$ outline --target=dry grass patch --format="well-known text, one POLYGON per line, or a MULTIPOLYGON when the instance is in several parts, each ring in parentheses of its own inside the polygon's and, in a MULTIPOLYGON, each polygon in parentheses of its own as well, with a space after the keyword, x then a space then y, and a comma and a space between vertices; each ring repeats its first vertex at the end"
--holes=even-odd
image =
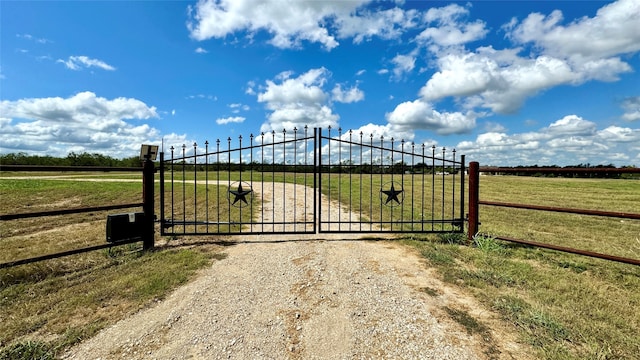
MULTIPOLYGON (((93 335, 101 329, 163 298, 177 287, 193 278, 199 269, 224 256, 221 246, 211 245, 196 248, 164 244, 149 252, 141 252, 141 243, 119 247, 4 269, 0 271, 0 359, 50 359, 60 355, 64 349, 93 335)), ((0 263, 105 243, 106 212, 90 213, 6 221, 0 222, 0 263)), ((26 180, 0 178, 0 213, 5 214, 133 202, 139 202, 141 198, 141 183, 114 182, 109 183, 53 180, 32 177, 26 180)))
POLYGON ((91 336, 105 326, 113 323, 165 297, 169 292, 193 277, 197 270, 209 264, 212 259, 220 257, 220 251, 202 251, 198 249, 160 249, 150 252, 141 252, 138 246, 131 245, 117 248, 110 252, 106 250, 7 269, 0 270, 0 320, 3 325, 0 331, 0 359, 7 355, 7 351, 16 344, 24 344, 35 341, 44 344, 50 354, 55 355, 67 347, 91 336))

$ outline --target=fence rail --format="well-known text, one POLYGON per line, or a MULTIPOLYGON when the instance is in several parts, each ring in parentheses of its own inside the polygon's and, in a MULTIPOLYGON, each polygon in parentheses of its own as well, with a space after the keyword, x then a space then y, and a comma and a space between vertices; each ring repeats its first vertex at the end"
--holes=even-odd
POLYGON ((529 167, 525 168, 519 167, 481 167, 479 171, 483 173, 493 173, 514 174, 521 173, 534 174, 538 173, 545 174, 580 174, 584 175, 595 174, 618 174, 629 173, 640 174, 640 168, 617 168, 595 167, 588 168, 576 167, 567 167, 563 168, 555 167, 529 167))
POLYGON ((34 212, 26 213, 6 214, 0 215, 0 221, 4 221, 11 220, 28 218, 54 216, 72 214, 91 212, 112 210, 139 207, 143 206, 142 202, 138 203, 133 203, 113 205, 103 206, 88 207, 68 209, 54 210, 50 211, 34 212))
MULTIPOLYGON (((574 174, 578 175, 601 174, 620 174, 625 173, 640 174, 640 168, 516 168, 494 167, 479 167, 478 162, 471 162, 469 168, 469 204, 468 227, 468 240, 472 241, 473 237, 479 234, 479 205, 525 209, 536 211, 548 211, 593 216, 613 217, 631 219, 640 219, 640 214, 632 213, 603 211, 557 207, 489 201, 479 200, 480 173, 490 173, 513 174, 523 173, 530 174, 574 174)), ((634 265, 640 265, 640 260, 616 256, 584 250, 525 240, 501 236, 494 237, 500 240, 576 254, 634 265)))
MULTIPOLYGON (((26 165, 0 165, 0 171, 39 172, 142 172, 143 176, 143 202, 67 209, 37 212, 25 213, 4 214, 0 215, 0 221, 8 221, 29 218, 54 216, 120 209, 138 207, 143 207, 145 213, 151 211, 149 218, 151 231, 153 228, 153 175, 154 169, 152 161, 146 161, 144 167, 108 167, 86 166, 48 166, 26 165)), ((0 263, 0 269, 68 256, 143 241, 145 249, 153 246, 153 232, 152 230, 150 236, 148 233, 141 239, 119 241, 116 243, 108 243, 75 249, 29 258, 0 263)))
POLYGON ((116 167, 94 166, 57 166, 35 165, 0 165, 0 171, 32 172, 138 172, 142 171, 143 167, 116 167))
POLYGON ((585 215, 596 216, 611 217, 631 219, 640 219, 640 214, 629 213, 592 210, 569 208, 556 207, 533 205, 500 202, 479 200, 478 205, 486 205, 499 207, 503 207, 524 209, 557 212, 585 215))

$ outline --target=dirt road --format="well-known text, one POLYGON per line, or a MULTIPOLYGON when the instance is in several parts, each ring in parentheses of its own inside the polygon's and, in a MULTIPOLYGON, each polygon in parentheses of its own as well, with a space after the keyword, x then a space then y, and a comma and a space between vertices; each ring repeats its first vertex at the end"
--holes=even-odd
POLYGON ((199 277, 154 306, 116 324, 67 352, 64 359, 448 359, 522 358, 523 353, 506 332, 490 326, 496 320, 472 299, 440 282, 412 250, 391 241, 362 241, 335 234, 324 239, 270 235, 234 237, 234 245, 224 249, 228 256, 202 271, 199 277), (493 328, 490 334, 471 334, 447 315, 446 308, 462 310, 493 328))

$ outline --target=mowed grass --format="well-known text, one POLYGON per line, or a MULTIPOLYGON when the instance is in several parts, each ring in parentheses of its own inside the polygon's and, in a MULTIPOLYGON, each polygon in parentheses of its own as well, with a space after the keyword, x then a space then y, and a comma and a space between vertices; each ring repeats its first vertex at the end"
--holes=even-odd
MULTIPOLYGON (((640 221, 631 219, 613 218, 496 207, 480 205, 480 231, 487 234, 525 239, 635 259, 640 259, 640 221)), ((640 214, 640 181, 634 180, 544 178, 497 176, 481 176, 480 181, 480 199, 485 200, 581 209, 633 213, 640 214)))
MULTIPOLYGON (((428 237, 428 241, 407 240, 408 244, 419 249, 430 265, 438 269, 443 280, 474 295, 488 308, 500 314, 505 322, 519 334, 520 340, 532 346, 538 359, 640 359, 640 267, 576 255, 518 245, 496 240, 491 236, 507 236, 640 259, 640 221, 481 206, 481 231, 490 235, 477 237, 471 246, 466 246, 466 239, 455 235, 428 237)), ((484 200, 588 209, 638 213, 640 200, 640 180, 610 180, 484 176, 480 180, 480 198, 484 200)))
MULTIPOLYGON (((476 297, 487 308, 501 315, 507 327, 519 334, 519 339, 534 349, 536 359, 640 359, 640 267, 497 241, 490 236, 508 236, 640 259, 640 221, 481 206, 481 231, 489 236, 477 237, 470 247, 462 234, 407 237, 405 244, 418 248, 430 267, 435 267, 444 281, 476 297)), ((68 346, 92 335, 105 326, 146 306, 188 280, 199 268, 224 255, 213 245, 195 248, 167 247, 143 254, 134 246, 121 247, 113 254, 101 251, 9 269, 0 270, 0 359, 18 353, 57 355, 68 346)), ((629 180, 558 179, 500 176, 480 178, 480 198, 484 200, 639 213, 640 181, 629 180)), ((420 217, 450 215, 453 184, 458 189, 460 178, 405 175, 405 205, 387 216, 381 204, 379 191, 372 191, 392 180, 389 175, 380 176, 334 174, 322 176, 322 192, 372 220, 383 210, 383 216, 415 217, 419 208, 420 217), (422 183, 436 188, 435 196, 421 189, 422 183), (444 209, 439 195, 444 181, 444 209)), ((44 181, 39 185, 12 184, 12 190, 0 187, 2 213, 34 211, 36 206, 52 208, 100 205, 107 201, 137 202, 141 195, 141 183, 77 183, 75 191, 67 190, 74 182, 44 181), (27 207, 24 200, 31 189, 38 189, 27 207), (95 189, 100 195, 84 196, 95 189), (24 194, 13 193, 22 187, 24 194), (76 199, 71 205, 66 199, 76 199)), ((1 223, 0 257, 31 256, 25 244, 34 244, 40 254, 49 243, 71 245, 104 243, 104 213, 78 215, 76 220, 56 218, 53 226, 42 220, 10 227, 13 221, 1 223)), ((220 173, 220 180, 243 181, 285 181, 313 185, 307 173, 220 173)), ((174 208, 175 218, 200 217, 204 212, 202 195, 207 193, 205 186, 186 186, 186 211, 174 208)), ((485 325, 459 309, 445 309, 453 320, 478 330, 484 337, 491 338, 485 325)), ((218 180, 218 174, 200 172, 184 176, 189 180, 218 180)), ((210 187, 209 192, 226 194, 226 185, 210 187)), ((495 348, 489 344, 488 358, 496 357, 495 348)), ((182 185, 176 184, 178 197, 182 196, 182 185)))
POLYGON ((365 221, 384 224, 384 228, 396 231, 454 231, 451 220, 462 218, 460 207, 460 193, 461 179, 460 175, 404 174, 323 174, 321 191, 329 200, 341 203, 345 209, 349 209, 360 216, 365 221), (396 191, 402 190, 398 195, 399 203, 389 197, 380 190, 390 191, 392 184, 396 191))
MULTIPOLYGON (((163 298, 177 287, 193 278, 199 269, 224 256, 220 247, 212 244, 195 248, 174 245, 156 235, 157 248, 150 252, 142 252, 140 243, 9 268, 0 270, 0 359, 45 359, 57 357, 68 347, 95 334, 99 330, 163 298)), ((8 179, 6 172, 0 182, 0 214, 22 213, 103 205, 142 202, 142 182, 93 182, 43 179, 32 175, 26 180, 8 179)), ((108 213, 141 211, 140 207, 120 210, 7 221, 0 222, 0 263, 105 243, 106 217, 108 213)))

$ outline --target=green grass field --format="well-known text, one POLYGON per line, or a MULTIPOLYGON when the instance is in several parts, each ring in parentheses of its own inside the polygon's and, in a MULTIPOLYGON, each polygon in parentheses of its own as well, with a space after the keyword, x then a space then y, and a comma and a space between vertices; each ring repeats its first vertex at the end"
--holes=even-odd
MULTIPOLYGON (((472 246, 459 246, 467 240, 452 236, 442 236, 431 241, 407 240, 408 244, 417 248, 433 267, 438 269, 443 280, 465 289, 479 299, 486 307, 495 311, 519 334, 521 340, 533 346, 537 357, 543 359, 640 359, 640 267, 498 241, 490 236, 477 237, 472 246)), ((640 221, 538 211, 480 206, 481 232, 496 236, 505 236, 588 250, 636 259, 640 259, 640 221)), ((480 199, 485 200, 551 206, 639 213, 640 182, 636 180, 609 180, 484 176, 480 180, 480 199)))
MULTIPOLYGON (((500 314, 506 325, 519 335, 520 340, 533 346, 537 359, 640 359, 640 267, 501 242, 489 237, 478 237, 470 247, 460 234, 406 236, 402 242, 418 249, 443 280, 478 298, 487 308, 500 314)), ((112 251, 100 251, 0 270, 0 358, 51 358, 67 347, 94 334, 102 328, 166 296, 171 290, 195 276, 198 269, 224 256, 220 247, 213 244, 193 246, 163 246, 175 240, 157 238, 158 248, 150 253, 139 252, 140 245, 121 246, 112 251)), ((640 259, 640 221, 480 206, 481 232, 496 236, 508 236, 640 259)), ((640 181, 484 176, 480 179, 480 198, 484 200, 614 211, 639 212, 640 181)), ((30 175, 30 180, 10 180, 8 172, 0 175, 0 213, 5 214, 141 201, 141 182, 92 182, 47 180, 30 175)), ((0 222, 0 262, 104 243, 106 212, 0 222)), ((323 177, 323 192, 344 203, 351 203, 373 218, 379 211, 368 193, 360 194, 359 189, 389 181, 388 177, 333 175, 323 177)), ((407 201, 421 209, 441 211, 441 199, 417 193, 418 183, 433 181, 419 176, 411 178, 416 186, 407 201)), ((242 180, 288 181, 305 182, 305 174, 242 173, 242 180)), ((205 211, 202 200, 189 194, 190 188, 185 193, 188 214, 205 211)), ((89 174, 94 177, 136 179, 141 174, 89 174)), ((449 213, 450 188, 446 184, 444 213, 449 213)), ((205 180, 204 172, 184 176, 189 179, 205 180)), ((456 313, 454 318, 475 323, 468 315, 456 313)), ((241 174, 231 173, 225 177, 239 182, 241 174)), ((204 186, 198 185, 197 194, 205 194, 204 186)), ((436 188, 440 188, 442 180, 436 179, 436 188)), ((218 176, 208 173, 210 181, 218 176)), ((209 211, 217 211, 211 202, 209 211)))

